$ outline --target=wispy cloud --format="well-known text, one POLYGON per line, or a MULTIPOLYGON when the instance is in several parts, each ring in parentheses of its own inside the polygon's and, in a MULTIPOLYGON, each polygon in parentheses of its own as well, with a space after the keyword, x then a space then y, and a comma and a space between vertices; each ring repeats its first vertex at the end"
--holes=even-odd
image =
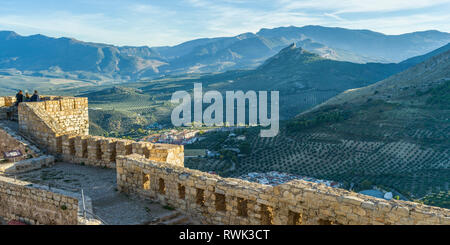
POLYGON ((447 0, 380 0, 375 1, 371 0, 324 0, 320 1, 308 0, 299 1, 291 0, 278 0, 283 9, 290 10, 295 10, 310 9, 334 11, 335 14, 348 13, 380 12, 405 10, 425 8, 440 5, 450 2, 447 0))
POLYGON ((448 30, 448 23, 450 23, 450 16, 445 14, 439 15, 415 14, 416 15, 399 16, 384 18, 363 19, 352 21, 347 20, 342 22, 342 25, 350 28, 361 29, 369 29, 366 27, 370 26, 373 30, 377 30, 384 33, 390 33, 395 34, 427 30, 448 30), (395 25, 391 24, 395 22, 395 25))
POLYGON ((195 38, 223 36, 232 36, 247 32, 256 32, 260 29, 294 25, 295 26, 312 25, 338 26, 347 28, 368 29, 389 34, 397 34, 428 29, 435 29, 450 32, 450 0, 442 0, 425 1, 419 0, 379 0, 375 1, 359 0, 305 0, 301 1, 291 0, 182 0, 152 1, 131 0, 127 1, 96 1, 74 0, 67 4, 51 0, 32 2, 24 0, 12 1, 6 0, 0 7, 0 29, 13 30, 25 35, 39 33, 52 36, 68 36, 87 41, 111 43, 118 45, 147 45, 151 46, 172 45, 195 38))

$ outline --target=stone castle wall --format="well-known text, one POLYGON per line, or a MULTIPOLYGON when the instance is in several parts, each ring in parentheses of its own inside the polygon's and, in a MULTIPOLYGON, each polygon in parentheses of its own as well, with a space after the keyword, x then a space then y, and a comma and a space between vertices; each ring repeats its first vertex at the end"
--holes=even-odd
POLYGON ((60 98, 56 97, 40 102, 31 102, 21 103, 18 110, 19 124, 19 128, 21 132, 28 135, 40 144, 44 145, 51 151, 57 151, 54 147, 56 143, 55 141, 57 137, 68 134, 77 135, 89 135, 89 126, 88 103, 87 98, 72 98, 68 97, 60 98))
POLYGON ((62 160, 68 162, 111 168, 115 168, 117 157, 121 155, 139 154, 147 159, 159 162, 166 162, 178 166, 184 166, 184 150, 183 146, 166 144, 155 144, 144 142, 139 142, 114 138, 109 138, 97 136, 85 136, 66 135, 57 137, 56 142, 56 153, 60 155, 62 160))
MULTIPOLYGON (((393 200, 389 201, 303 181, 292 181, 275 187, 231 178, 225 178, 184 167, 184 151, 183 146, 163 144, 156 144, 88 135, 88 103, 86 98, 65 98, 51 98, 47 101, 30 103, 21 103, 19 107, 19 129, 60 160, 75 163, 114 168, 117 172, 117 184, 119 190, 142 198, 158 200, 163 205, 169 205, 206 224, 450 224, 450 210, 409 202, 393 200)), ((28 196, 12 197, 3 194, 0 198, 2 205, 7 205, 0 208, 7 216, 19 212, 20 216, 36 219, 30 211, 36 205, 43 213, 50 212, 59 223, 69 222, 60 216, 55 207, 58 203, 48 204, 52 199, 47 198, 44 203, 27 200, 28 196), (30 203, 30 208, 19 205, 16 210, 9 206, 21 201, 30 203)), ((69 213, 67 218, 73 224, 73 214, 69 213)), ((17 187, 6 185, 6 191, 17 187)), ((37 223, 49 223, 47 219, 37 223)), ((22 187, 18 187, 22 193, 22 187)))
POLYGON ((3 96, 5 97, 0 97, 0 107, 8 107, 14 105, 15 101, 16 103, 16 98, 13 96, 3 96))
MULTIPOLYGON (((180 166, 184 166, 184 153, 183 146, 150 143, 93 136, 88 135, 89 123, 87 98, 55 97, 44 97, 42 102, 29 102, 21 103, 18 108, 19 129, 20 133, 44 150, 61 160, 74 163, 82 163, 90 165, 115 168, 116 156, 120 155, 139 154, 150 160, 165 162, 180 166)), ((38 189, 30 187, 31 183, 22 182, 0 177, 0 216, 9 219, 21 220, 33 224, 78 224, 90 223, 83 220, 77 212, 78 201, 74 204, 77 199, 55 192, 55 189, 49 190, 38 189)), ((17 145, 12 136, 14 133, 0 130, 0 140, 3 148, 8 149, 12 147, 16 149, 17 145)), ((13 166, 7 166, 9 171, 25 168, 29 169, 49 164, 35 164, 39 158, 32 158, 29 162, 22 161, 13 166)), ((14 97, 0 97, 0 110, 14 105, 14 97)), ((45 163, 48 156, 43 156, 45 163)))
MULTIPOLYGON (((35 142, 60 159, 65 161, 97 166, 114 168, 115 164, 115 160, 118 155, 128 155, 134 153, 143 155, 150 160, 166 162, 181 166, 184 166, 184 151, 183 146, 164 144, 155 144, 144 142, 139 142, 114 138, 109 138, 89 135, 89 126, 88 103, 87 98, 64 97, 43 97, 44 101, 38 102, 31 102, 21 103, 18 110, 19 118, 19 129, 24 135, 28 135, 35 142)), ((6 100, 6 97, 0 97, 6 100)))
POLYGON ((56 192, 34 187, 31 183, 0 176, 0 216, 12 220, 19 220, 31 224, 35 224, 74 225, 79 223, 78 218, 78 199, 56 192))
POLYGON ((16 98, 12 96, 7 96, 9 97, 0 97, 0 120, 7 120, 10 116, 7 115, 12 113, 12 107, 15 103, 16 102, 16 98))
POLYGON ((227 178, 161 162, 151 161, 140 155, 131 155, 117 157, 117 182, 119 190, 143 198, 153 199, 181 210, 186 214, 207 224, 238 224, 245 225, 274 224, 279 225, 294 224, 353 224, 357 225, 382 224, 450 224, 450 210, 411 202, 393 200, 389 201, 371 197, 344 190, 299 180, 289 182, 275 187, 237 179, 227 178))

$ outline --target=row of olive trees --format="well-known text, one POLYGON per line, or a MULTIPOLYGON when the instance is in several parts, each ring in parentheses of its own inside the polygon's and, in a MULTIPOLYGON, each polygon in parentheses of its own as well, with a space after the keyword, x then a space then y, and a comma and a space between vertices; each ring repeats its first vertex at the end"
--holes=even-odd
POLYGON ((347 119, 350 117, 350 113, 346 111, 338 110, 334 110, 332 111, 322 112, 317 115, 312 117, 313 118, 304 118, 296 120, 290 121, 292 122, 287 123, 287 129, 294 132, 299 131, 305 129, 312 128, 321 125, 325 123, 336 122, 342 121, 347 119))

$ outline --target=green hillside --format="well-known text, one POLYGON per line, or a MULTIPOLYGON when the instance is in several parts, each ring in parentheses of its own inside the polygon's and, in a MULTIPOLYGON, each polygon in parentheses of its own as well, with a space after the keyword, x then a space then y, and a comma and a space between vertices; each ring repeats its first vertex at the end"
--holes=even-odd
MULTIPOLYGON (((349 189, 352 185, 354 190, 360 190, 375 185, 387 190, 393 190, 412 200, 424 197, 423 202, 447 206, 450 175, 450 107, 448 101, 448 89, 450 82, 450 50, 405 71, 384 80, 363 88, 349 90, 310 110, 299 115, 295 118, 282 123, 279 136, 271 138, 262 138, 258 136, 259 128, 245 129, 246 140, 252 147, 250 155, 238 158, 235 170, 227 175, 236 176, 251 172, 281 171, 343 182, 349 189)), ((203 164, 202 170, 212 171, 223 169, 223 163, 211 164, 203 164)))
MULTIPOLYGON (((169 102, 172 94, 176 91, 183 90, 191 92, 195 83, 202 83, 203 91, 218 90, 223 94, 227 91, 247 90, 261 91, 280 91, 280 119, 288 119, 348 89, 365 86, 385 78, 406 68, 408 65, 371 63, 365 64, 359 64, 325 59, 317 55, 291 45, 267 61, 255 70, 239 70, 216 74, 192 75, 177 77, 169 77, 146 82, 130 83, 125 86, 116 86, 92 92, 79 94, 82 96, 88 96, 91 106, 103 110, 115 110, 119 112, 130 112, 138 114, 151 122, 158 122, 163 124, 170 123, 170 113, 174 106, 169 102)), ((102 127, 102 121, 97 124, 102 127)), ((127 131, 124 127, 122 131, 127 131)))

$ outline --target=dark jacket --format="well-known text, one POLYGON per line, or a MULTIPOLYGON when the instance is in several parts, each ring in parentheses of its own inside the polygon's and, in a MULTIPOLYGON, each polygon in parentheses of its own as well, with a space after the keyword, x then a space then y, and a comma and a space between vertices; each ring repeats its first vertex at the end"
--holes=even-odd
POLYGON ((39 102, 40 100, 40 98, 38 94, 33 94, 30 100, 32 102, 39 102))
POLYGON ((23 102, 24 98, 24 95, 22 94, 17 93, 16 96, 16 103, 18 104, 22 102, 23 102))

